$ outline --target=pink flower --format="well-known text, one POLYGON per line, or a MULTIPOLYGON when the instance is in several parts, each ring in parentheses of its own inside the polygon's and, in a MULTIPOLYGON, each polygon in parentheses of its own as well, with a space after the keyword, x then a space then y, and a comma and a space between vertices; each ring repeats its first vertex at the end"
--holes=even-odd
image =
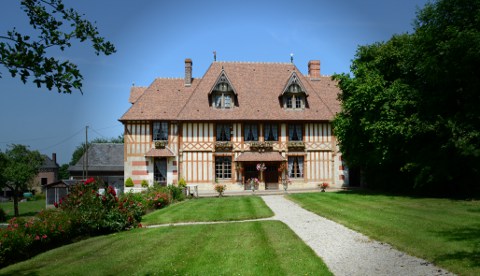
POLYGON ((40 240, 40 238, 37 234, 35 237, 35 240, 40 240))
POLYGON ((47 239, 47 235, 45 233, 42 237, 42 239, 47 239))

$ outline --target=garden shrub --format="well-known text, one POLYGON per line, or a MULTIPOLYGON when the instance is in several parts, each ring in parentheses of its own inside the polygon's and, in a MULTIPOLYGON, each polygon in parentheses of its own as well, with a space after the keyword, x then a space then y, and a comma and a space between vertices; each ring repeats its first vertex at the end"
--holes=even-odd
POLYGON ((141 217, 134 215, 136 212, 128 209, 131 207, 135 208, 130 203, 120 202, 113 187, 109 186, 103 195, 98 194, 98 184, 93 179, 89 179, 82 184, 74 186, 68 195, 55 205, 71 215, 76 226, 80 229, 82 233, 91 235, 109 233, 124 230, 139 224, 141 217))
POLYGON ((147 188, 149 186, 148 181, 144 179, 143 181, 142 179, 141 185, 143 188, 147 188))
POLYGON ((179 187, 172 185, 167 186, 167 187, 170 193, 173 202, 174 201, 181 201, 185 199, 184 188, 177 186, 179 187))
POLYGON ((134 187, 134 185, 133 181, 129 176, 125 182, 125 186, 128 187, 134 187))
POLYGON ((170 201, 169 194, 165 192, 159 191, 152 191, 147 194, 147 206, 152 209, 160 209, 168 205, 169 205, 170 201))
POLYGON ((2 267, 29 258, 39 253, 60 245, 64 244, 69 241, 75 234, 70 217, 65 212, 54 209, 41 211, 37 216, 28 219, 22 218, 12 218, 9 222, 7 228, 0 229, 0 267, 2 267))
POLYGON ((182 189, 186 187, 187 184, 184 178, 182 177, 181 177, 178 183, 178 187, 182 188, 182 189))

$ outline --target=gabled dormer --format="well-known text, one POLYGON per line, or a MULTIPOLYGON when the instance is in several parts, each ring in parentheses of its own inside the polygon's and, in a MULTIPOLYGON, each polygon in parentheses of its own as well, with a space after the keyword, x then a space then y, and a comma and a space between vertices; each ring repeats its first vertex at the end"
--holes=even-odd
POLYGON ((303 110, 309 106, 307 100, 308 94, 305 89, 299 78, 295 72, 293 72, 288 81, 283 91, 280 96, 281 102, 284 109, 291 110, 303 110))
POLYGON ((238 105, 237 94, 234 88, 228 78, 226 73, 223 68, 213 87, 209 94, 209 101, 211 106, 215 109, 229 109, 233 108, 238 105))

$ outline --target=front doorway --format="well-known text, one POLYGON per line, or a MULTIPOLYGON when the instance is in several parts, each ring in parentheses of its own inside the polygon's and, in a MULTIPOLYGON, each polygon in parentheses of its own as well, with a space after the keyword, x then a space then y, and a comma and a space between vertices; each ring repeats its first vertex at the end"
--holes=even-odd
POLYGON ((159 184, 163 186, 167 184, 167 162, 166 158, 155 158, 154 163, 154 181, 159 183, 159 184))
MULTIPOLYGON (((280 164, 279 162, 264 162, 266 169, 263 173, 263 181, 265 184, 265 189, 279 189, 279 175, 278 168, 280 164)), ((260 173, 257 169, 257 163, 246 162, 242 164, 243 168, 244 186, 244 190, 251 190, 250 184, 248 181, 252 178, 256 178, 260 180, 260 173)), ((258 189, 258 187, 255 188, 258 189)))

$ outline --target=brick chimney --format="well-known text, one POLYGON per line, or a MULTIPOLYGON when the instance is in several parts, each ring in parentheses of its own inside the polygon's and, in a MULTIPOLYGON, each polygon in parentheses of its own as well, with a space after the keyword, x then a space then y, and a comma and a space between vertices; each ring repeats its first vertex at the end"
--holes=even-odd
POLYGON ((321 77, 320 72, 320 61, 318 60, 310 60, 308 64, 308 74, 311 79, 317 79, 321 77))
POLYGON ((191 86, 192 80, 192 60, 190 58, 186 58, 188 59, 185 59, 185 78, 184 83, 185 81, 185 86, 191 86))
POLYGON ((56 157, 56 153, 52 153, 52 160, 56 165, 57 162, 56 157))

